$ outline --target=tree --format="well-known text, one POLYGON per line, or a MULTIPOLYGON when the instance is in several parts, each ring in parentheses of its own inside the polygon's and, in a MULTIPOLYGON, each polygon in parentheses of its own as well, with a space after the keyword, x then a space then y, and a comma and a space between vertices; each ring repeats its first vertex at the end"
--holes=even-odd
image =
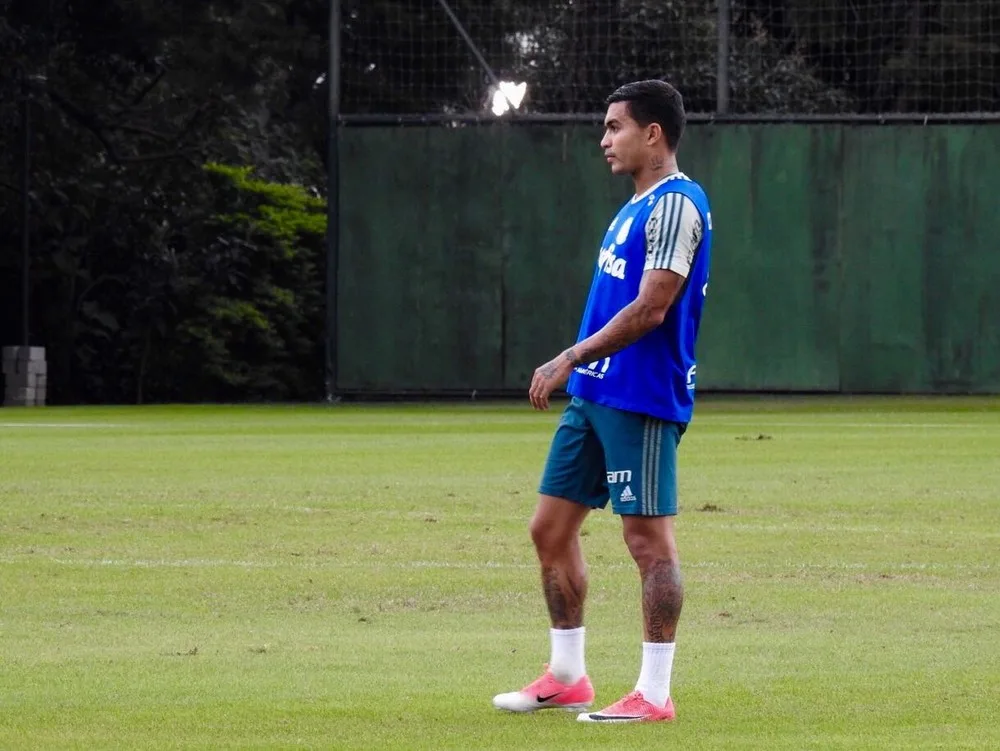
MULTIPOLYGON (((156 351, 172 351, 181 314, 194 316, 185 281, 206 257, 237 235, 249 254, 267 244, 257 224, 220 226, 205 206, 217 206, 221 184, 202 169, 208 160, 261 164, 261 176, 309 186, 322 185, 322 165, 308 135, 316 131, 310 110, 320 95, 307 68, 294 65, 304 50, 321 48, 317 34, 292 17, 290 2, 132 2, 105 0, 59 5, 7 0, 0 25, 0 50, 19 75, 0 80, 0 121, 15 122, 21 80, 29 81, 34 120, 32 209, 34 329, 50 350, 51 396, 57 401, 117 401, 178 396, 181 373, 169 370, 177 358, 162 361, 164 378, 150 380, 150 362, 156 351)), ((0 131, 0 182, 4 199, 0 207, 0 298, 17 298, 14 271, 18 266, 17 180, 18 127, 0 131)), ((308 387, 294 368, 303 367, 299 355, 286 374, 285 397, 318 397, 320 375, 308 387)), ((276 391, 248 381, 242 397, 261 398, 276 391)), ((11 342, 16 334, 7 327, 0 334, 11 342)), ((315 336, 314 350, 322 351, 322 337, 315 336)), ((240 290, 251 298, 259 288, 240 290)), ((321 320, 313 305, 308 314, 321 320)))

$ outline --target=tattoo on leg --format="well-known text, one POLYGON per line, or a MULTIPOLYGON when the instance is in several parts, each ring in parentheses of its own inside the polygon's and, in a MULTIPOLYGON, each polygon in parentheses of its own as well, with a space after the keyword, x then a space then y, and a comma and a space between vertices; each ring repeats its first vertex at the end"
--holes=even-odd
POLYGON ((586 579, 578 579, 574 581, 574 577, 567 572, 551 566, 544 566, 542 570, 542 581, 544 594, 553 627, 567 629, 581 627, 583 619, 583 606, 586 593, 586 579))
POLYGON ((660 559, 653 562, 642 574, 642 602, 647 640, 651 642, 673 642, 683 602, 683 585, 679 565, 667 559, 660 559))

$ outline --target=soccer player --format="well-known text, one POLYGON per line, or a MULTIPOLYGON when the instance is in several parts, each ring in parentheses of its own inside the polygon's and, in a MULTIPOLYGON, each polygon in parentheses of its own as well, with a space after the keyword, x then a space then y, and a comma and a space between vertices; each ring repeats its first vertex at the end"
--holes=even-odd
POLYGON ((609 96, 601 147, 613 173, 632 176, 635 195, 623 205, 605 233, 576 344, 536 370, 528 392, 534 409, 547 410, 551 393, 565 384, 571 397, 555 432, 540 484, 540 498, 529 527, 541 567, 542 587, 551 622, 551 658, 542 676, 521 690, 494 696, 494 707, 519 713, 548 708, 589 710, 596 694, 585 669, 583 612, 588 578, 578 534, 588 512, 608 505, 622 518, 624 539, 641 577, 643 627, 642 664, 634 691, 600 711, 578 714, 581 722, 667 721, 676 717, 670 687, 677 625, 684 594, 674 531, 677 502, 676 451, 692 416, 696 376, 695 345, 708 283, 712 229, 710 207, 703 189, 678 169, 676 154, 686 121, 681 94, 663 81, 649 80, 626 84, 609 96))

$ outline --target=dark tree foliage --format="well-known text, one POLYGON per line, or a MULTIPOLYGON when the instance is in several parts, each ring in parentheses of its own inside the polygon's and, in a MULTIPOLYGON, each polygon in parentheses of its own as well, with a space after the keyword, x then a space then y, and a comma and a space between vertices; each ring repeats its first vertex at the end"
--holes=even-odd
POLYGON ((303 3, 91 0, 67 3, 5 2, 0 19, 0 49, 5 63, 0 93, 0 337, 5 344, 20 343, 21 109, 31 108, 32 343, 46 345, 50 362, 49 397, 54 402, 102 402, 182 400, 308 399, 322 395, 323 246, 325 203, 318 197, 322 183, 323 93, 316 87, 316 61, 322 57, 323 35, 295 8, 303 3), (255 179, 245 171, 206 166, 211 162, 253 168, 255 179))

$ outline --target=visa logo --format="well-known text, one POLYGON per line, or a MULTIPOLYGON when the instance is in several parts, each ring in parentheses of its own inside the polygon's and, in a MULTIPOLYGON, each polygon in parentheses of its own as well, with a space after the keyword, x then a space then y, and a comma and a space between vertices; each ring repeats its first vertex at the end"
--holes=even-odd
POLYGON ((610 275, 615 278, 625 280, 626 264, 626 260, 615 255, 616 244, 612 244, 607 248, 602 248, 599 255, 598 266, 603 272, 610 275))

